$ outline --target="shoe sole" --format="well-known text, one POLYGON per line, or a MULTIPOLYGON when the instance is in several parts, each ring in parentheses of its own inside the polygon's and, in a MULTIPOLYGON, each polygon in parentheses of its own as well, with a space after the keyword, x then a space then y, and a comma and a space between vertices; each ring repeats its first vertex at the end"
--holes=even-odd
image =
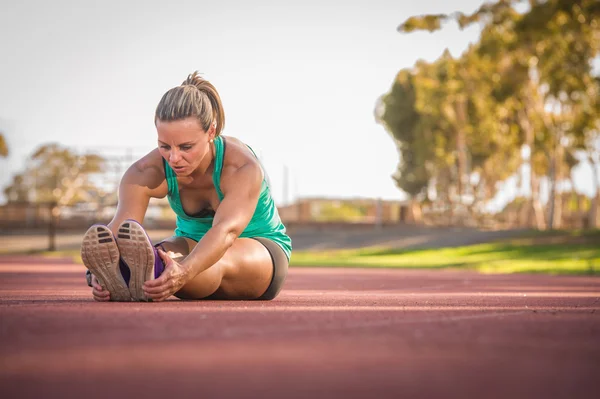
POLYGON ((81 255, 84 264, 99 281, 102 286, 110 292, 110 301, 131 301, 131 297, 129 289, 119 269, 119 251, 112 233, 106 226, 100 225, 92 225, 85 234, 82 242, 81 255))
POLYGON ((151 242, 142 226, 134 220, 127 220, 119 226, 117 238, 117 245, 121 256, 131 270, 131 275, 129 283, 129 291, 132 298, 137 301, 152 301, 144 294, 143 287, 144 282, 149 280, 154 279, 154 268, 155 260, 154 249, 151 242))

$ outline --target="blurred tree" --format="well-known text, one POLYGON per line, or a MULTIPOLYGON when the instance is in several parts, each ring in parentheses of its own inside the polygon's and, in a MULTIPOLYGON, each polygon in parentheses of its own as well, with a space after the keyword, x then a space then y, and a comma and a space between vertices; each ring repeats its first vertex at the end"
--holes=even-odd
POLYGON ((83 202, 95 203, 106 195, 89 179, 93 174, 102 172, 105 161, 100 155, 92 154, 78 155, 68 148, 64 148, 56 144, 48 144, 42 146, 34 152, 29 161, 25 172, 14 176, 12 184, 4 189, 8 202, 24 202, 42 204, 47 204, 51 209, 51 221, 49 227, 49 250, 55 250, 55 230, 62 207, 83 202))
POLYGON ((583 147, 584 147, 586 158, 590 165, 592 170, 592 179, 591 184, 593 195, 587 218, 587 227, 592 228, 596 228, 600 227, 600 214, 599 210, 600 206, 600 176, 598 172, 600 169, 600 123, 597 123, 595 127, 585 129, 585 134, 583 147))
POLYGON ((397 75, 390 92, 386 95, 381 97, 375 112, 375 116, 378 122, 384 124, 394 141, 399 153, 400 160, 393 178, 399 188, 412 197, 416 197, 426 195, 426 189, 431 177, 431 171, 425 166, 432 161, 434 156, 434 150, 432 145, 428 145, 432 141, 422 138, 428 134, 420 123, 421 116, 416 108, 416 101, 415 74, 409 70, 402 70, 397 75))
MULTIPOLYGON (((569 179, 570 169, 578 161, 573 153, 585 140, 583 125, 594 126, 600 117, 597 106, 598 90, 598 78, 592 75, 592 61, 598 57, 600 46, 600 3, 596 0, 528 0, 529 10, 518 13, 514 6, 519 0, 498 0, 483 5, 471 15, 456 13, 449 15, 439 14, 410 17, 397 28, 401 33, 422 30, 434 31, 439 29, 444 21, 454 19, 461 28, 479 22, 483 27, 480 41, 469 49, 457 62, 447 64, 448 84, 440 102, 432 103, 442 111, 441 119, 445 119, 453 128, 458 168, 458 194, 462 199, 464 182, 470 181, 466 166, 467 153, 471 155, 471 170, 473 170, 477 141, 483 149, 486 143, 496 146, 494 153, 482 151, 480 175, 489 170, 490 162, 498 167, 498 155, 505 151, 520 152, 519 147, 524 143, 528 154, 526 161, 530 169, 530 185, 536 225, 543 228, 544 223, 539 195, 538 174, 548 175, 551 185, 551 193, 547 215, 547 225, 551 228, 560 226, 560 197, 557 187, 560 180, 569 179), (499 137, 506 134, 510 137, 508 145, 499 137), (475 135, 468 134, 472 128, 479 133, 475 135), (493 118, 501 123, 494 126, 493 118)), ((509 154, 503 153, 499 158, 514 160, 509 154)), ((385 110, 381 115, 396 113, 392 108, 385 110)))
POLYGON ((598 117, 600 114, 600 79, 596 77, 587 89, 589 94, 585 99, 585 103, 581 105, 582 111, 578 113, 579 118, 576 120, 574 129, 583 132, 583 133, 575 143, 576 149, 580 150, 583 155, 578 157, 579 154, 574 154, 575 161, 580 160, 587 160, 592 170, 592 181, 590 182, 593 194, 591 204, 587 217, 587 226, 590 228, 596 228, 600 227, 600 176, 598 172, 600 169, 600 121, 598 117))
POLYGON ((70 205, 80 202, 91 202, 96 200, 101 191, 97 186, 90 181, 90 175, 101 172, 105 161, 101 156, 94 154, 79 155, 67 148, 63 148, 56 144, 48 144, 42 146, 34 152, 29 161, 25 172, 14 177, 12 184, 4 189, 9 202, 54 203, 58 206, 70 205))
POLYGON ((496 183, 509 177, 518 167, 518 152, 514 151, 519 139, 510 116, 492 97, 493 79, 496 64, 479 56, 476 47, 472 47, 459 59, 453 59, 447 51, 433 63, 419 61, 412 70, 402 70, 397 76, 389 93, 380 98, 375 115, 378 122, 384 125, 393 138, 400 153, 400 160, 394 178, 398 186, 414 199, 422 199, 431 190, 436 197, 453 214, 454 207, 468 211, 471 216, 484 210, 482 205, 494 195, 496 183))

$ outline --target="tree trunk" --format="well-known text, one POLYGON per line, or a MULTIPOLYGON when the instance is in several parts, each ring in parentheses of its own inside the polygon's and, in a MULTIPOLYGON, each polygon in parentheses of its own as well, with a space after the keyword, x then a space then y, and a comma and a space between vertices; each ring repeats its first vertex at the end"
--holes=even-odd
POLYGON ((600 192, 597 192, 595 196, 592 198, 591 205, 588 217, 588 229, 595 229, 600 226, 600 222, 598 217, 600 204, 600 192))
POLYGON ((539 197, 539 181, 534 169, 533 159, 535 142, 535 132, 529 120, 527 112, 521 111, 520 114, 520 123, 525 132, 525 142, 529 149, 529 157, 526 164, 529 166, 530 174, 530 182, 531 199, 530 204, 534 217, 534 227, 539 230, 543 230, 546 229, 546 223, 544 215, 544 210, 539 197))
POLYGON ((413 223, 418 225, 422 224, 422 217, 421 206, 419 202, 413 198, 410 202, 410 218, 412 222, 413 223))
POLYGON ((444 215, 446 218, 445 222, 444 222, 446 226, 453 226, 454 220, 455 208, 455 204, 453 199, 452 198, 452 194, 450 194, 447 199, 448 206, 448 210, 447 214, 444 215))
POLYGON ((600 180, 598 174, 598 169, 591 155, 588 155, 588 159, 591 165, 592 170, 593 182, 593 191, 595 194, 592 199, 590 209, 588 215, 588 220, 587 227, 591 229, 597 228, 600 224, 598 218, 598 209, 600 205, 600 180))
POLYGON ((59 210, 56 203, 52 203, 49 205, 50 209, 50 214, 48 228, 48 251, 56 251, 56 231, 58 219, 59 210))
POLYGON ((564 158, 564 148, 560 144, 560 138, 558 143, 557 143, 555 172, 554 193, 555 198, 554 202, 554 206, 553 229, 561 229, 563 226, 563 197, 562 193, 558 189, 558 184, 563 178, 562 162, 564 158))
POLYGON ((556 173, 555 169, 556 165, 556 158, 555 154, 550 156, 550 166, 549 170, 550 188, 549 198, 548 211, 547 218, 548 216, 547 226, 551 231, 554 227, 554 212, 555 202, 556 180, 556 173))
POLYGON ((484 179, 480 176, 479 181, 475 185, 469 184, 469 189, 473 199, 467 206, 467 209, 471 219, 473 221, 478 225, 480 224, 479 219, 480 221, 480 213, 478 209, 481 203, 479 194, 482 190, 482 186, 484 185, 484 179))
POLYGON ((458 125, 456 141, 458 157, 458 192, 459 204, 463 205, 463 197, 465 193, 467 174, 467 159, 466 136, 465 130, 466 120, 466 105, 464 99, 460 99, 457 104, 457 111, 458 125))
POLYGON ((557 137, 550 158, 550 171, 549 175, 551 188, 550 192, 548 216, 548 229, 560 229, 562 226, 562 197, 558 191, 558 183, 560 180, 562 175, 561 170, 561 164, 564 154, 564 150, 560 144, 560 137, 557 137))
POLYGON ((572 223, 567 227, 571 228, 580 229, 585 226, 584 217, 581 201, 581 197, 575 189, 575 184, 572 172, 569 175, 569 179, 571 187, 571 196, 574 195, 575 197, 575 209, 573 212, 569 212, 569 215, 572 221, 572 223))
POLYGON ((539 230, 545 230, 547 227, 544 215, 544 209, 540 200, 539 192, 540 188, 539 180, 532 170, 531 178, 532 202, 535 219, 535 227, 539 230))
POLYGON ((375 224, 374 228, 377 230, 381 229, 383 225, 383 202, 381 198, 379 198, 375 200, 375 214, 376 212, 375 220, 375 224))
POLYGON ((562 133, 557 125, 555 120, 551 114, 545 110, 545 104, 541 96, 536 99, 532 99, 533 108, 540 117, 543 123, 550 134, 553 143, 551 153, 545 152, 550 162, 549 173, 551 191, 550 192, 547 219, 548 217, 547 226, 550 230, 556 228, 557 222, 560 226, 560 213, 556 214, 557 200, 557 183, 560 176, 559 165, 563 158, 559 156, 559 151, 562 155, 561 141, 562 133))

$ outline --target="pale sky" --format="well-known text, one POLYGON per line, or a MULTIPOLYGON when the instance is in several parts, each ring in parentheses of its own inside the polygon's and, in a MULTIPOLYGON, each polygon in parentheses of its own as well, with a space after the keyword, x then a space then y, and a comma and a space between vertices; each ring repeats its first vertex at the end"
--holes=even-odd
POLYGON ((220 91, 226 114, 225 135, 235 136, 252 146, 262 159, 270 176, 276 202, 310 196, 347 197, 380 197, 386 199, 403 199, 391 178, 399 159, 394 144, 383 128, 374 122, 373 111, 377 98, 388 91, 399 69, 413 66, 417 59, 434 60, 447 48, 457 57, 478 35, 478 26, 461 31, 451 23, 440 33, 399 34, 395 28, 410 15, 476 10, 482 0, 447 1, 443 0, 403 1, 399 0, 205 1, 171 0, 167 2, 131 1, 17 1, 0 0, 0 127, 7 139, 11 157, 0 161, 0 188, 9 183, 14 173, 23 169, 25 159, 42 143, 55 142, 77 149, 123 152, 129 147, 140 155, 156 147, 156 133, 153 122, 154 110, 163 93, 181 82, 196 69, 220 91), (284 165, 289 169, 289 191, 285 199, 283 179, 284 165))

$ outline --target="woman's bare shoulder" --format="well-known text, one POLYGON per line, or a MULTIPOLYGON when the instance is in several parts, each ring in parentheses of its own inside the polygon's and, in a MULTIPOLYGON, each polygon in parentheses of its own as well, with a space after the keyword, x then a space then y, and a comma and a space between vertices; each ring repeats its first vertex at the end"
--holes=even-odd
POLYGON ((164 174, 163 159, 158 149, 154 149, 134 163, 133 166, 141 172, 150 173, 155 173, 162 176, 164 178, 164 174))
POLYGON ((243 168, 247 170, 251 169, 262 176, 263 172, 261 165, 257 158, 249 147, 243 142, 237 138, 230 136, 225 136, 226 147, 225 148, 225 154, 223 164, 223 170, 222 174, 226 179, 230 176, 235 175, 237 171, 243 168))
POLYGON ((162 157, 157 149, 154 149, 143 157, 132 164, 125 174, 124 179, 131 183, 132 183, 146 187, 151 190, 153 196, 163 196, 167 193, 162 193, 167 186, 166 181, 162 157))
POLYGON ((226 144, 225 153, 225 159, 224 159, 226 166, 235 166, 240 167, 245 165, 249 163, 259 165, 258 161, 248 146, 243 142, 237 138, 232 136, 224 136, 226 144))

